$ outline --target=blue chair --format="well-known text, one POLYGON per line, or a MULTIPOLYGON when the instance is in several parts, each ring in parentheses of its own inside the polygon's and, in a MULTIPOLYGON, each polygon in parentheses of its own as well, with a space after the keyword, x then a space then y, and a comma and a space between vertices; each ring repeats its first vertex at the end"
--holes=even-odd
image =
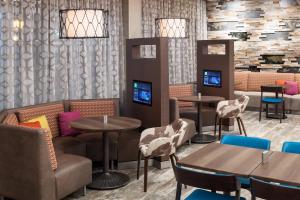
POLYGON ((182 184, 187 185, 198 188, 185 198, 187 200, 247 200, 244 198, 240 197, 240 188, 241 186, 237 178, 233 175, 225 175, 208 173, 197 171, 192 170, 187 168, 180 167, 177 163, 177 158, 173 153, 170 158, 176 179, 177 181, 176 200, 181 200, 181 194, 182 184), (229 192, 235 192, 235 196, 231 196, 229 192), (215 191, 221 191, 226 194, 219 194, 215 191))
MULTIPOLYGON (((237 146, 253 148, 265 150, 270 150, 271 142, 271 141, 266 139, 254 137, 249 137, 233 135, 224 135, 221 140, 221 144, 233 145, 237 146)), ((239 180, 243 189, 249 189, 250 185, 250 180, 247 178, 239 177, 239 180)))
POLYGON ((282 148, 282 152, 291 153, 293 153, 300 154, 300 142, 284 142, 282 148))
POLYGON ((280 185, 272 183, 267 182, 253 178, 250 178, 251 186, 251 192, 252 200, 254 200, 258 197, 259 198, 265 199, 280 200, 290 199, 291 200, 296 200, 300 199, 300 188, 291 186, 280 185))

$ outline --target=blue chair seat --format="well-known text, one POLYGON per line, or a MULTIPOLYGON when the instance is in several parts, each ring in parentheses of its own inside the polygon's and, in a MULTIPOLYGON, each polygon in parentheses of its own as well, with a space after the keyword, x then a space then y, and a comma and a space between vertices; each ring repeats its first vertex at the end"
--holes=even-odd
POLYGON ((281 98, 275 98, 269 97, 266 97, 262 98, 262 101, 265 103, 282 103, 283 101, 283 99, 281 98))
MULTIPOLYGON (((200 189, 195 189, 190 195, 185 198, 185 200, 235 200, 236 198, 237 197, 215 193, 200 189)), ((240 200, 246 200, 245 198, 241 197, 240 196, 240 200)))

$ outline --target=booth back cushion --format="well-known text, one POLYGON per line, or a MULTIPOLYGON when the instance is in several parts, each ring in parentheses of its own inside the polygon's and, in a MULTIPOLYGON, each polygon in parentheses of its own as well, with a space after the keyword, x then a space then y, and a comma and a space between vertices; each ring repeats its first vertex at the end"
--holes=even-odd
POLYGON ((92 100, 90 101, 71 101, 70 104, 70 111, 72 112, 76 111, 80 112, 80 116, 83 117, 97 117, 105 115, 112 116, 118 115, 116 101, 112 100, 92 100))
POLYGON ((300 74, 295 74, 295 77, 294 82, 295 80, 298 84, 298 88, 300 89, 300 74))
POLYGON ((15 125, 15 126, 19 124, 19 122, 16 115, 14 114, 16 113, 9 113, 5 118, 2 123, 8 125, 15 125))
POLYGON ((59 132, 58 119, 59 113, 64 112, 64 107, 63 103, 55 103, 53 104, 43 104, 36 106, 25 108, 20 109, 17 111, 19 118, 20 121, 22 122, 27 121, 40 116, 45 115, 49 124, 50 129, 53 137, 55 137, 59 136, 59 132))
MULTIPOLYGON (((190 96, 194 95, 194 88, 192 84, 183 84, 181 85, 170 85, 169 88, 169 95, 171 98, 176 97, 186 96, 190 96)), ((179 101, 178 103, 179 107, 188 107, 193 106, 193 103, 189 102, 181 102, 179 101)))
POLYGON ((242 91, 247 91, 248 89, 248 80, 249 72, 235 72, 234 82, 235 90, 242 91))
POLYGON ((277 79, 278 80, 283 80, 290 81, 294 81, 294 74, 292 73, 275 73, 265 72, 267 73, 262 72, 258 73, 259 72, 251 72, 253 73, 249 73, 248 84, 248 91, 260 91, 262 85, 274 85, 277 79))

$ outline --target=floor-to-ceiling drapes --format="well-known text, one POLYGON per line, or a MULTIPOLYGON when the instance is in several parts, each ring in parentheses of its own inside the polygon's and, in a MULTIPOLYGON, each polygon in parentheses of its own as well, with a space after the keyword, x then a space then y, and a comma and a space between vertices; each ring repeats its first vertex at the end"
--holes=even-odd
POLYGON ((16 107, 57 100, 66 99, 89 98, 118 97, 121 77, 124 66, 123 60, 124 60, 122 20, 122 0, 8 0, 4 1, 0 1, 0 109, 16 107), (103 39, 77 39, 73 40, 63 39, 59 39, 59 10, 69 8, 103 8, 109 10, 109 38, 103 39))
MULTIPOLYGON (((202 39, 207 39, 206 5, 205 0, 142 0, 142 32, 144 37, 155 37, 155 19, 162 17, 181 17, 190 19, 189 30, 189 38, 183 39, 169 39, 169 75, 170 83, 183 83, 192 82, 196 80, 196 41, 202 39)), ((145 48, 145 54, 152 54, 151 52, 155 48, 145 48)))

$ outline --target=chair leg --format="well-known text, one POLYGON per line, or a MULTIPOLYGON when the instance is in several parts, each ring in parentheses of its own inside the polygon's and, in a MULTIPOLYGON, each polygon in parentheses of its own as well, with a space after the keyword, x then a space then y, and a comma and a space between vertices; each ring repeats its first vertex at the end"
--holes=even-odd
POLYGON ((269 106, 270 105, 266 104, 266 116, 268 119, 269 115, 269 106))
POLYGON ((177 183, 176 194, 175 200, 176 198, 176 200, 180 200, 181 199, 181 195, 182 185, 181 183, 177 183))
POLYGON ((261 115, 263 107, 262 108, 262 103, 261 101, 260 106, 259 119, 259 123, 261 120, 261 115))
POLYGON ((247 135, 246 131, 245 126, 242 119, 240 117, 238 118, 242 126, 242 128, 244 132, 245 136, 247 136, 247 135))
POLYGON ((87 194, 87 189, 85 185, 83 188, 83 196, 86 196, 87 194))
POLYGON ((215 121, 214 132, 214 136, 216 137, 217 128, 218 114, 216 113, 215 117, 215 121))
POLYGON ((144 158, 144 192, 147 192, 147 185, 148 171, 148 158, 144 158))
POLYGON ((240 122, 238 116, 236 119, 238 126, 240 135, 244 134, 242 132, 242 131, 240 122))
POLYGON ((222 118, 219 118, 219 138, 217 139, 221 140, 222 128, 222 118))
POLYGON ((141 151, 139 149, 138 154, 138 158, 137 162, 138 160, 137 165, 137 180, 139 180, 140 168, 141 155, 141 151))
POLYGON ((282 119, 284 118, 284 103, 282 103, 281 115, 280 119, 280 123, 282 123, 282 119))

